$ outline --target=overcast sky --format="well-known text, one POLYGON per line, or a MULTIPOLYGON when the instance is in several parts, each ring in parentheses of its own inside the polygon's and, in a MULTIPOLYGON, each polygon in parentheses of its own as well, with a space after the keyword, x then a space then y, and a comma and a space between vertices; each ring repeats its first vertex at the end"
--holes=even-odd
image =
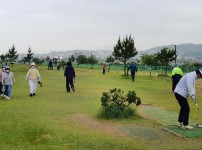
POLYGON ((19 53, 27 53, 29 45, 34 53, 47 53, 51 51, 62 51, 79 49, 86 50, 113 50, 113 46, 117 43, 119 36, 122 38, 127 35, 131 34, 134 39, 137 50, 145 50, 152 47, 173 44, 191 43, 202 44, 202 0, 0 0, 0 54, 5 53, 14 45, 19 53))

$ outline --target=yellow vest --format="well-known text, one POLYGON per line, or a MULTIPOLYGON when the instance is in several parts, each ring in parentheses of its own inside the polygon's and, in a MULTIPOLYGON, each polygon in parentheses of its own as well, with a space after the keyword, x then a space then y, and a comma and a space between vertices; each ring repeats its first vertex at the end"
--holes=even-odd
POLYGON ((172 76, 178 74, 182 76, 183 76, 183 72, 182 71, 179 67, 175 67, 172 71, 172 76))

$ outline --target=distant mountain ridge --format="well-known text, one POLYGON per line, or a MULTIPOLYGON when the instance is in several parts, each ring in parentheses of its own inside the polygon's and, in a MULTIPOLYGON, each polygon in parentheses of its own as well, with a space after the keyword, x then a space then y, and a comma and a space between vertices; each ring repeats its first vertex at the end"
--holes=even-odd
MULTIPOLYGON (((109 56, 111 55, 113 51, 111 50, 70 50, 66 51, 52 51, 46 54, 34 54, 34 57, 46 58, 48 56, 51 58, 59 56, 64 58, 68 58, 72 55, 74 55, 76 57, 81 54, 88 56, 92 55, 91 54, 96 56, 97 59, 101 59, 104 60, 109 56)), ((186 44, 182 44, 176 45, 177 55, 178 53, 178 58, 194 58, 201 59, 202 57, 202 44, 196 44, 188 43, 186 44)), ((138 55, 134 57, 138 59, 141 55, 146 53, 149 54, 153 54, 161 51, 162 48, 166 47, 170 49, 174 49, 174 45, 167 45, 163 46, 159 46, 151 48, 146 50, 138 51, 138 55)), ((27 54, 20 54, 19 58, 17 59, 22 59, 27 54)))
MULTIPOLYGON (((176 50, 179 58, 202 58, 202 44, 196 44, 189 43, 185 44, 182 44, 176 45, 176 50)), ((147 50, 141 51, 139 51, 139 55, 144 54, 144 53, 151 54, 155 53, 160 52, 161 49, 165 47, 166 47, 170 49, 174 49, 174 45, 167 45, 163 46, 160 46, 152 48, 147 50)))

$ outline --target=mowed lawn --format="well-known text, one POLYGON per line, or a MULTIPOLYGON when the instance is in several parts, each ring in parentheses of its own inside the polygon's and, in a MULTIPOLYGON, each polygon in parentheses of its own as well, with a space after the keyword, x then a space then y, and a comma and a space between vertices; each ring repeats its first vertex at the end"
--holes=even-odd
MULTIPOLYGON (((113 88, 120 88, 126 92, 130 90, 135 90, 137 94, 141 99, 143 104, 149 104, 155 107, 160 107, 164 109, 178 112, 179 107, 171 90, 171 81, 170 77, 155 77, 155 72, 152 73, 151 79, 147 71, 137 73, 135 83, 131 82, 130 76, 126 79, 123 75, 123 71, 115 71, 107 72, 104 76, 101 69, 89 69, 75 68, 76 74, 75 86, 76 92, 66 93, 65 82, 63 78, 63 70, 47 70, 47 66, 39 66, 39 69, 44 87, 37 87, 36 97, 29 97, 29 87, 28 82, 25 82, 25 78, 28 67, 24 65, 15 65, 10 68, 14 73, 17 82, 13 86, 11 100, 6 100, 0 97, 0 149, 8 150, 13 149, 37 149, 41 150, 48 149, 73 149, 77 150, 84 149, 121 149, 170 149, 175 149, 183 146, 183 148, 187 146, 191 148, 200 148, 200 144, 196 145, 197 140, 189 140, 188 144, 186 140, 175 136, 169 133, 161 133, 167 135, 164 139, 156 141, 147 141, 143 139, 132 138, 118 132, 116 128, 117 125, 132 125, 149 126, 155 129, 162 126, 154 121, 138 117, 134 117, 130 119, 116 120, 103 120, 96 117, 101 106, 100 99, 103 92, 108 91, 113 88)), ((200 121, 200 117, 198 112, 193 103, 190 101, 191 112, 190 117, 200 121)), ((201 79, 197 83, 197 99, 201 98, 201 79)), ((198 99, 198 104, 202 106, 202 102, 198 99)))

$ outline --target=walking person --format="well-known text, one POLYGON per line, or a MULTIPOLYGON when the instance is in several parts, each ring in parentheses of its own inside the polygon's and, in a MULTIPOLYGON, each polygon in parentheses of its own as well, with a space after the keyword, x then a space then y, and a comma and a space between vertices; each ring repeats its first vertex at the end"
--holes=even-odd
POLYGON ((74 80, 76 76, 75 75, 75 71, 73 67, 71 62, 68 62, 64 72, 64 78, 66 78, 66 91, 69 92, 70 92, 70 86, 73 92, 75 92, 75 86, 74 88, 73 78, 74 80))
POLYGON ((102 68, 103 66, 103 74, 105 74, 106 70, 106 63, 103 63, 102 68))
POLYGON ((48 70, 53 70, 53 64, 51 58, 48 63, 48 70))
POLYGON ((175 95, 176 98, 180 106, 180 111, 179 113, 178 122, 177 126, 181 127, 184 129, 193 129, 193 127, 189 125, 189 118, 190 108, 187 99, 189 95, 195 104, 196 103, 196 99, 195 84, 196 79, 202 78, 202 70, 200 69, 197 70, 189 73, 188 73, 181 78, 176 87, 174 91, 175 95))
POLYGON ((3 72, 0 68, 0 95, 4 94, 3 93, 2 89, 3 87, 3 83, 2 85, 3 79, 3 72))
POLYGON ((11 96, 12 88, 13 83, 15 83, 15 80, 13 72, 10 71, 10 67, 8 66, 6 66, 5 71, 3 74, 2 83, 5 87, 4 99, 5 98, 8 100, 10 100, 11 96))
POLYGON ((132 62, 132 63, 128 68, 128 70, 131 70, 131 76, 133 83, 135 79, 135 74, 137 71, 137 67, 135 63, 136 62, 132 62))
POLYGON ((174 92, 176 86, 182 77, 183 75, 183 73, 181 69, 178 64, 175 64, 175 66, 172 71, 172 91, 174 92))
POLYGON ((40 74, 37 68, 36 69, 36 65, 33 61, 30 66, 30 68, 27 73, 26 77, 26 81, 25 79, 26 83, 28 79, 29 80, 30 94, 29 96, 32 97, 32 96, 36 96, 36 90, 38 81, 40 83, 42 83, 41 80, 40 74))

